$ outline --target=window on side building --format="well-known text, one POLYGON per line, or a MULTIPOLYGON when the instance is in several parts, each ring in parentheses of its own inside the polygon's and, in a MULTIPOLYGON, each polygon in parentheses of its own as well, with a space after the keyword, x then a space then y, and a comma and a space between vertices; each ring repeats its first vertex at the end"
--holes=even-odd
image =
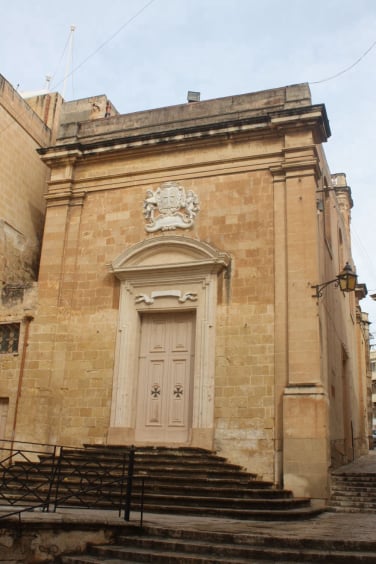
POLYGON ((0 354, 9 354, 18 352, 19 341, 20 329, 20 323, 0 323, 0 354))

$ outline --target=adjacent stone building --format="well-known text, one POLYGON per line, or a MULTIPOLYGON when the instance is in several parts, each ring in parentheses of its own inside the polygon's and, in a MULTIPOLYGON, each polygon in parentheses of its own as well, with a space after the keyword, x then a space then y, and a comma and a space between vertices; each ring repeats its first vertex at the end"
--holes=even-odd
MULTIPOLYGON (((330 470, 368 451, 369 432, 365 364, 369 344, 362 325, 359 300, 367 290, 345 293, 330 283, 319 297, 316 285, 335 279, 347 261, 352 266, 350 231, 351 192, 344 174, 331 175, 321 146, 331 134, 324 105, 312 103, 308 86, 301 84, 267 91, 181 105, 119 116, 106 99, 100 99, 98 114, 81 113, 86 102, 79 101, 63 108, 56 142, 39 144, 40 166, 50 167, 44 234, 38 281, 38 308, 33 317, 23 358, 22 377, 16 431, 17 440, 76 445, 88 443, 118 445, 141 444, 189 446, 213 450, 259 475, 292 489, 295 494, 327 499, 330 470)), ((14 404, 14 392, 2 378, 2 393, 14 404)), ((6 436, 10 437, 11 424, 6 423, 6 436)))
MULTIPOLYGON (((51 130, 39 116, 1 75, 0 78, 0 189, 1 195, 0 218, 0 289, 1 293, 0 320, 0 437, 14 438, 18 406, 21 389, 23 365, 21 361, 26 352, 26 337, 30 322, 35 314, 36 300, 36 284, 39 267, 39 261, 44 222, 46 182, 49 176, 49 169, 40 159, 37 153, 39 147, 49 145, 52 141, 51 130)), ((50 97, 56 100, 57 94, 50 97)))
POLYGON ((372 428, 374 430, 376 430, 376 351, 373 347, 370 352, 370 358, 371 380, 372 384, 371 384, 372 412, 371 410, 372 428))
MULTIPOLYGON (((29 327, 36 314, 38 305, 38 274, 45 215, 47 182, 50 172, 37 153, 38 148, 54 144, 59 124, 72 119, 93 119, 117 113, 105 96, 98 96, 65 104, 59 94, 45 91, 21 95, 0 74, 0 191, 1 195, 0 218, 0 289, 1 293, 0 314, 0 438, 15 439, 20 407, 19 402, 22 392, 24 371, 29 337, 29 327)), ((31 430, 29 435, 34 436, 35 432, 31 430)))

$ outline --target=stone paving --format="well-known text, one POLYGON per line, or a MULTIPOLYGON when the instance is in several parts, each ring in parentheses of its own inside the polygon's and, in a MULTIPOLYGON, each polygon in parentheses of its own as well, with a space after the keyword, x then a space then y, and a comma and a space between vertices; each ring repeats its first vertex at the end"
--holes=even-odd
POLYGON ((376 473, 376 450, 372 450, 366 455, 361 457, 354 462, 348 464, 348 465, 341 467, 337 470, 341 472, 352 473, 376 473))
MULTIPOLYGON (((326 512, 309 520, 290 521, 242 521, 230 519, 172 515, 144 514, 144 525, 148 525, 194 531, 223 532, 242 535, 257 535, 287 538, 314 539, 337 541, 376 542, 376 514, 346 513, 335 513, 326 512)), ((114 512, 109 511, 77 510, 60 509, 55 513, 45 513, 35 512, 23 514, 22 521, 35 524, 39 523, 59 525, 64 524, 80 524, 120 526, 127 524, 114 512)), ((130 524, 137 526, 139 522, 139 515, 136 513, 131 515, 130 524)))

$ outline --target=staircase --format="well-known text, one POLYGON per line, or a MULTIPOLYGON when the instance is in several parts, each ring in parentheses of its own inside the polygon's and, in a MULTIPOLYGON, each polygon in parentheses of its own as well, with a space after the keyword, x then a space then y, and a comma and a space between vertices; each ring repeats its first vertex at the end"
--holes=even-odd
MULTIPOLYGON (((209 451, 189 448, 136 447, 135 457, 132 502, 131 511, 141 511, 141 484, 144 479, 144 512, 221 517, 236 519, 284 519, 309 518, 319 513, 319 509, 312 508, 308 498, 294 498, 290 491, 278 489, 271 482, 261 481, 255 476, 209 451)), ((58 480, 54 485, 54 490, 58 489, 58 496, 62 501, 57 505, 73 507, 85 506, 106 509, 116 509, 121 499, 121 493, 119 484, 104 487, 106 495, 98 501, 96 486, 89 491, 75 495, 76 489, 89 476, 94 474, 94 484, 104 483, 102 476, 115 476, 129 450, 125 447, 99 447, 89 446, 83 449, 65 449, 59 468, 58 480)), ((42 459, 37 471, 28 471, 27 479, 29 490, 38 491, 47 487, 48 481, 46 477, 52 475, 49 459, 42 459)), ((10 482, 14 499, 21 495, 24 505, 28 497, 28 492, 22 491, 22 480, 18 479, 19 472, 25 472, 25 463, 21 467, 16 463, 7 470, 8 478, 10 473, 13 478, 10 482)))
POLYGON ((332 477, 331 496, 328 505, 328 509, 332 511, 357 513, 355 512, 368 513, 376 513, 376 474, 364 472, 354 473, 339 471, 333 472, 332 477))
MULTIPOLYGON (((323 562, 333 564, 339 563, 344 564, 374 564, 376 560, 376 542, 337 541, 329 538, 315 539, 304 537, 288 537, 280 531, 275 533, 271 530, 268 534, 256 533, 238 533, 209 531, 199 527, 194 530, 152 525, 148 525, 141 531, 119 536, 115 545, 92 546, 83 554, 63 556, 60 562, 64 564, 114 564, 144 562, 171 564, 217 564, 224 563, 229 564, 270 563, 288 562, 298 564, 323 562)), ((231 532, 231 524, 227 530, 231 532)))
MULTIPOLYGON (((308 518, 319 512, 312 508, 308 498, 295 499, 290 491, 278 489, 270 482, 258 480, 256 476, 243 471, 240 467, 231 463, 209 451, 189 448, 137 447, 135 454, 135 459, 132 504, 132 511, 140 511, 141 478, 145 479, 144 512, 223 517, 237 519, 265 519, 308 518)), ((125 448, 101 447, 87 447, 81 456, 99 458, 105 453, 112 452, 114 457, 118 456, 125 448)))

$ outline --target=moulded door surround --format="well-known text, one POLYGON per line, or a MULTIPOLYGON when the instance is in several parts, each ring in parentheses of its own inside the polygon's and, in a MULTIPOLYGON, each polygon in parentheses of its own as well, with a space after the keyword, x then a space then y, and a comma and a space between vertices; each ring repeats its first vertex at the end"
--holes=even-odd
MULTIPOLYGON (((116 346, 110 426, 107 440, 109 444, 130 444, 134 442, 157 442, 161 444, 180 443, 203 448, 212 448, 214 431, 215 330, 218 274, 231 263, 229 255, 205 243, 183 236, 169 235, 148 239, 132 247, 111 263, 111 270, 120 279, 120 294, 119 319, 116 346), (190 367, 183 359, 179 367, 180 375, 188 370, 190 375, 189 394, 189 403, 184 416, 186 429, 183 433, 162 431, 155 440, 141 430, 140 419, 140 389, 138 385, 139 375, 148 381, 148 387, 152 386, 150 374, 146 377, 142 366, 145 362, 146 341, 152 347, 146 326, 154 318, 147 315, 163 313, 171 325, 179 320, 190 319, 192 332, 190 348, 190 367)), ((146 372, 153 370, 155 375, 164 368, 158 360, 146 372)), ((180 321, 181 327, 188 321, 180 321)), ((152 402, 146 408, 152 410, 152 402)), ((156 418, 163 415, 155 413, 156 418)), ((188 325, 184 330, 189 333, 188 325)))

